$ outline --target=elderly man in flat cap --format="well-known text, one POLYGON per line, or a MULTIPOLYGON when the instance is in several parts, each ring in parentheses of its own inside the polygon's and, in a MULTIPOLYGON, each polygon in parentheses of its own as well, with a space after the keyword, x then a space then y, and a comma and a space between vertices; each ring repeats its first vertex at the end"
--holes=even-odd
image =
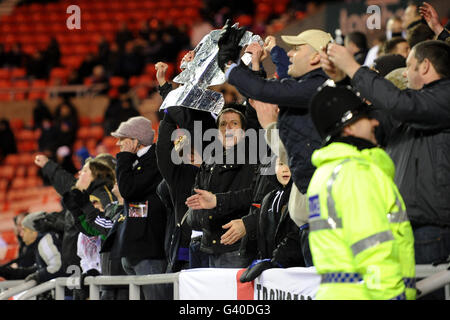
MULTIPOLYGON (((124 209, 125 217, 117 232, 116 246, 111 251, 112 257, 120 257, 125 271, 131 275, 161 274, 165 272, 167 263, 165 258, 164 243, 166 220, 166 215, 164 205, 155 191, 162 178, 157 165, 154 141, 154 132, 151 121, 141 115, 122 122, 116 131, 110 134, 118 139, 117 144, 120 148, 120 152, 116 156, 117 160, 116 173, 118 188, 124 200, 124 209)), ((142 288, 146 300, 167 299, 167 285, 147 285, 142 288)))

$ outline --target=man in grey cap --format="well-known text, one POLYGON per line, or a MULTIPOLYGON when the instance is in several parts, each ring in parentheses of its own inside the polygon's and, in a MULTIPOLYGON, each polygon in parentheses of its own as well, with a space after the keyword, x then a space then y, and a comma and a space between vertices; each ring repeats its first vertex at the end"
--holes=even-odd
MULTIPOLYGON (((119 191, 124 200, 124 207, 125 219, 118 228, 116 241, 117 245, 111 251, 111 258, 121 258, 123 267, 127 274, 134 275, 161 274, 165 272, 167 263, 165 258, 164 243, 166 220, 165 207, 155 191, 162 178, 157 165, 155 147, 153 146, 154 134, 151 121, 143 116, 138 116, 121 123, 117 130, 110 134, 118 139, 117 145, 121 148, 117 156, 116 175, 119 191)), ((167 292, 168 285, 148 285, 142 287, 144 295, 146 300, 168 299, 167 292)))
POLYGON ((29 246, 37 241, 37 245, 35 253, 35 264, 30 267, 21 267, 17 268, 5 267, 0 267, 0 276, 10 280, 18 279, 33 280, 37 283, 41 283, 58 277, 63 276, 62 262, 60 250, 61 247, 60 240, 57 234, 53 232, 39 232, 35 225, 35 221, 45 216, 46 212, 35 212, 27 215, 22 222, 22 226, 21 235, 25 245, 29 246))

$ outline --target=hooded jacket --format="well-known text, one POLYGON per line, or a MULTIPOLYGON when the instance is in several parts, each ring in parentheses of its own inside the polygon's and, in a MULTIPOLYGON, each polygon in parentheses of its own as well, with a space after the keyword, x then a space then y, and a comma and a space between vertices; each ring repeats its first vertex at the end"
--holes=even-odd
POLYGON ((352 138, 343 138, 314 152, 312 160, 317 169, 308 188, 310 233, 309 239, 312 256, 317 271, 323 278, 315 299, 399 299, 404 298, 415 299, 415 277, 414 238, 402 198, 393 181, 395 170, 393 162, 381 148, 367 147, 367 142, 360 144, 362 139, 352 138))
POLYGON ((300 235, 299 228, 289 216, 287 205, 292 185, 292 180, 284 187, 278 183, 278 188, 268 193, 263 199, 259 213, 257 227, 258 259, 272 259, 284 268, 301 266, 305 267, 305 263, 301 252, 300 235))

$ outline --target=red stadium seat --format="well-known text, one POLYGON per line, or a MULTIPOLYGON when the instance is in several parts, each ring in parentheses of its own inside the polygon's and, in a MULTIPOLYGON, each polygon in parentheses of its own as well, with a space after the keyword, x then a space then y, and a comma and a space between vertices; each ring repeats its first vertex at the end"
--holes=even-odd
POLYGON ((20 118, 13 118, 15 119, 10 119, 10 126, 13 131, 17 131, 23 129, 24 125, 24 120, 20 118))
POLYGON ((20 141, 26 141, 35 140, 35 134, 33 130, 25 129, 21 129, 23 130, 18 131, 16 135, 17 140, 20 141))
POLYGON ((26 77, 26 69, 24 68, 13 68, 11 72, 11 78, 14 79, 18 79, 26 77))
POLYGON ((82 139, 84 140, 89 138, 90 130, 90 128, 88 127, 80 127, 77 132, 77 137, 78 139, 82 139))
POLYGON ((50 72, 50 77, 53 78, 66 78, 68 75, 68 70, 64 68, 60 67, 54 67, 56 68, 52 68, 50 72))
POLYGON ((5 178, 9 180, 10 180, 14 177, 15 173, 15 170, 14 166, 9 165, 5 165, 0 167, 0 178, 5 178))
POLYGON ((4 162, 4 164, 16 167, 19 165, 19 154, 9 154, 5 157, 4 162))
POLYGON ((91 117, 91 123, 94 125, 102 125, 104 120, 104 116, 102 115, 99 115, 91 117))
POLYGON ((90 117, 86 116, 81 116, 80 115, 79 120, 80 127, 89 127, 91 123, 91 121, 90 117))
POLYGON ((17 179, 17 177, 25 177, 26 175, 26 167, 22 166, 18 166, 16 169, 15 175, 17 179))
POLYGON ((146 87, 139 87, 136 89, 136 93, 139 99, 142 100, 146 99, 148 96, 148 88, 146 87))
POLYGON ((125 79, 121 77, 115 76, 114 76, 110 78, 109 82, 112 87, 119 87, 125 84, 125 79))
POLYGON ((97 140, 98 141, 102 139, 104 135, 104 131, 102 126, 98 125, 96 125, 89 128, 89 134, 88 138, 97 140))
POLYGON ((13 87, 18 89, 14 95, 14 99, 17 100, 24 100, 27 95, 27 91, 22 89, 27 89, 29 88, 29 84, 28 80, 17 80, 13 82, 13 87))
POLYGON ((40 168, 37 165, 33 164, 28 166, 26 172, 27 170, 27 176, 29 177, 33 176, 37 176, 40 168))
POLYGON ((132 88, 136 86, 139 82, 139 77, 137 76, 133 76, 129 78, 128 83, 129 87, 132 88))
POLYGON ((34 163, 35 156, 31 153, 20 153, 19 156, 18 161, 20 165, 27 166, 33 165, 34 163))
POLYGON ((11 100, 11 95, 9 91, 4 89, 8 89, 11 87, 11 83, 9 81, 5 80, 0 80, 0 89, 4 90, 5 91, 0 91, 0 101, 7 101, 11 100))
POLYGON ((152 76, 143 74, 139 78, 139 85, 143 85, 148 86, 148 87, 153 86, 155 80, 152 76))
POLYGON ((3 191, 0 193, 4 195, 4 193, 7 189, 9 183, 8 179, 0 179, 0 191, 3 191))
POLYGON ((0 71, 0 80, 8 80, 10 77, 10 70, 6 68, 1 68, 0 71))

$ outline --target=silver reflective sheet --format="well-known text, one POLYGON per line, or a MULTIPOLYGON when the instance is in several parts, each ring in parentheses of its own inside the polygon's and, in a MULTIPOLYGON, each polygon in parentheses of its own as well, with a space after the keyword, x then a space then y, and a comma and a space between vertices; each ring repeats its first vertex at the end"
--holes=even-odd
MULTIPOLYGON (((207 89, 208 87, 222 84, 226 82, 225 75, 217 65, 218 43, 222 29, 212 31, 201 40, 194 50, 195 54, 194 59, 189 62, 183 62, 180 67, 184 70, 172 80, 176 83, 182 84, 176 89, 171 91, 164 100, 160 108, 162 110, 172 106, 181 106, 204 111, 211 112, 217 115, 222 109, 225 102, 222 93, 207 89)), ((258 42, 262 45, 264 44, 260 36, 252 34, 251 32, 246 31, 240 42, 240 46, 246 46, 253 42, 258 42)), ((238 24, 232 26, 237 29, 238 24)))

